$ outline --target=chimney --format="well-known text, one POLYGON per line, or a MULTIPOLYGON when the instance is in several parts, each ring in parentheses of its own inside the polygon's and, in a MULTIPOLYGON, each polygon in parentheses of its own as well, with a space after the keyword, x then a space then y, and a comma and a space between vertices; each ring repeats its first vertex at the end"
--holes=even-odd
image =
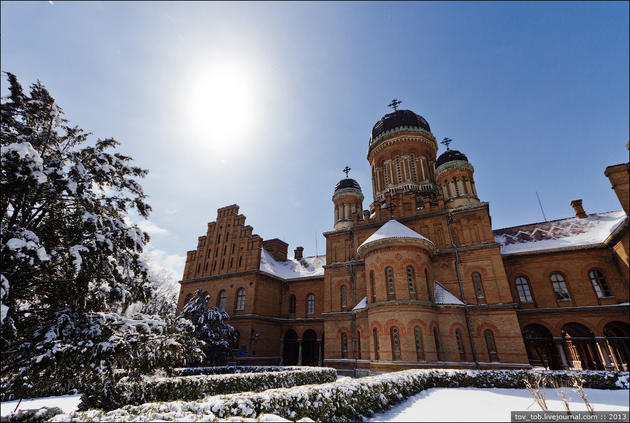
POLYGON ((574 208, 575 213, 577 218, 584 218, 588 217, 584 210, 582 204, 582 199, 578 199, 571 201, 570 205, 574 208))
POLYGON ((303 257, 303 252, 304 248, 300 246, 298 246, 294 251, 294 256, 295 260, 301 260, 303 257))

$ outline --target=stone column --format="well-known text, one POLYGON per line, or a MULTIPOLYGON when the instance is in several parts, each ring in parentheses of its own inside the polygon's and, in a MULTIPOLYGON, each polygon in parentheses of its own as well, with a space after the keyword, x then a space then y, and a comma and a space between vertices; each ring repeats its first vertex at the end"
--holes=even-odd
POLYGON ((559 354, 561 359, 562 366, 566 369, 571 367, 568 363, 565 352, 563 346, 563 340, 553 340, 556 345, 559 354))
POLYGON ((468 194, 473 194, 472 185, 471 187, 471 182, 468 178, 465 182, 466 183, 466 187, 468 192, 468 194))
POLYGON ((450 188, 450 192, 451 198, 455 197, 457 196, 457 192, 455 188, 455 184, 452 180, 448 182, 450 188))
POLYGON ((614 366, 611 362, 606 346, 606 340, 604 339, 597 339, 596 342, 597 348, 599 352, 605 363, 605 369, 608 370, 614 370, 614 366))
POLYGON ((281 366, 283 365, 284 345, 284 341, 281 337, 280 342, 280 361, 279 365, 281 366))
POLYGON ((323 366, 323 344, 324 340, 322 339, 320 340, 318 340, 318 364, 320 367, 323 366))
POLYGON ((462 180, 461 179, 457 179, 456 184, 458 185, 459 189, 460 196, 461 194, 462 196, 465 192, 462 180))
POLYGON ((298 361, 297 365, 302 365, 302 341, 300 338, 298 341, 298 361))

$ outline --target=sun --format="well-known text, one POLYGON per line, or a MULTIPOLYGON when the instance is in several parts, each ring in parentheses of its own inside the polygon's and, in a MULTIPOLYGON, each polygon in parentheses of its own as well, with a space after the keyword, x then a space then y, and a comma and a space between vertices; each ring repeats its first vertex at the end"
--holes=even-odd
POLYGON ((253 70, 245 64, 227 60, 213 62, 197 68, 192 74, 188 81, 184 102, 185 106, 184 111, 189 134, 195 144, 215 151, 224 153, 236 151, 253 138, 261 113, 253 70))

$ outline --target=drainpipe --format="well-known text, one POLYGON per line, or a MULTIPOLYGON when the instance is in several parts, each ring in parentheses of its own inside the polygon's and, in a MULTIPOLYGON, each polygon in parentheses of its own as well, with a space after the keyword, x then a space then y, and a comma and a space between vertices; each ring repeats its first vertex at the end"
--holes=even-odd
POLYGON ((458 249, 454 241, 451 228, 452 219, 453 217, 450 211, 447 216, 447 226, 451 245, 455 252, 455 267, 460 293, 461 298, 464 304, 465 317, 468 335, 471 346, 472 353, 476 368, 479 370, 480 366, 477 357, 475 345, 474 340, 472 335, 469 312, 469 306, 464 296, 464 292, 459 269, 460 263, 458 249))

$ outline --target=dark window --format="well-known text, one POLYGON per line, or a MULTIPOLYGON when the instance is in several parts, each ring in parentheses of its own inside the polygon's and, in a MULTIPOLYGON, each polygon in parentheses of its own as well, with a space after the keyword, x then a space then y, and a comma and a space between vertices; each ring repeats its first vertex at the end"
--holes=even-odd
POLYGON ((594 270, 589 271, 589 277, 592 283, 594 289, 598 298, 602 298, 611 296, 610 291, 604 276, 602 272, 596 269, 592 269, 594 270))
POLYGON ((314 294, 309 294, 307 297, 307 314, 314 314, 314 307, 315 299, 314 294))
POLYGON ((515 283, 516 287, 519 297, 519 301, 522 303, 532 303, 533 299, 531 293, 531 292, 527 278, 523 276, 520 276, 515 279, 515 283))
POLYGON ((341 288, 341 305, 342 309, 346 307, 347 307, 347 290, 345 285, 342 285, 341 288))
POLYGON ((399 332, 398 328, 394 327, 393 326, 390 330, 391 339, 392 353, 392 360, 400 360, 400 343, 399 332))
POLYGON ((415 326, 414 329, 415 344, 417 356, 417 360, 419 361, 423 361, 424 359, 424 352, 423 347, 421 330, 419 326, 415 326))
POLYGON ((485 302, 485 298, 482 283, 481 275, 477 272, 473 272, 472 274, 472 278, 475 290, 476 297, 478 302, 481 303, 485 302))
POLYGON ((357 359, 361 360, 361 344, 360 333, 357 329, 356 336, 356 349, 357 347, 356 353, 357 359))
POLYGON ((407 270, 406 268, 407 274, 408 288, 409 290, 410 298, 415 298, 416 296, 415 281, 415 274, 412 266, 407 266, 407 270))
POLYGON ((484 333, 486 341, 489 357, 490 362, 498 362, 499 360, 496 348, 494 337, 492 331, 488 329, 484 333))
POLYGON ((375 284, 374 271, 370 271, 370 283, 372 299, 372 303, 375 303, 376 301, 376 291, 375 284))
POLYGON ((295 295, 291 295, 289 299, 289 313, 294 314, 296 313, 296 299, 295 295))
POLYGON ((569 293, 564 276, 561 273, 555 272, 550 275, 550 277, 554 291, 556 296, 556 300, 561 301, 567 301, 571 299, 569 293))
POLYGON ((344 333, 342 333, 341 336, 341 352, 342 358, 347 358, 348 346, 348 342, 347 335, 344 333))
POLYGON ((431 300, 431 296, 430 283, 428 271, 425 267, 424 273, 425 275, 425 279, 427 290, 427 297, 430 302, 431 300))
POLYGON ((437 358, 438 361, 442 361, 441 349, 440 344, 438 329, 434 326, 433 332, 435 345, 437 358))
POLYGON ((465 352, 463 342, 461 335, 461 332, 458 328, 455 332, 456 339, 459 356, 461 361, 465 361, 465 352))
POLYGON ((388 299, 392 299, 395 298, 395 294, 394 279, 393 269, 391 267, 387 267, 385 270, 385 274, 387 283, 388 295, 388 299))
POLYGON ((375 356, 375 360, 380 360, 380 356, 379 339, 378 332, 377 328, 373 328, 373 339, 375 356))

